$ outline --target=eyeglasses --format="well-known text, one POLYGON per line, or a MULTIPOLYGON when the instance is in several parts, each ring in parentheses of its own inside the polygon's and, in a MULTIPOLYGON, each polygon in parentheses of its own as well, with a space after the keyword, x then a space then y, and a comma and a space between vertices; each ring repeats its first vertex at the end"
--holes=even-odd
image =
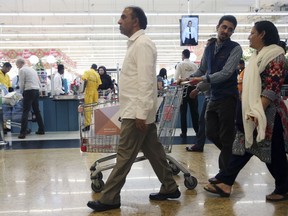
POLYGON ((229 33, 234 33, 234 29, 230 27, 230 28, 226 25, 220 25, 221 30, 226 30, 227 29, 229 33))

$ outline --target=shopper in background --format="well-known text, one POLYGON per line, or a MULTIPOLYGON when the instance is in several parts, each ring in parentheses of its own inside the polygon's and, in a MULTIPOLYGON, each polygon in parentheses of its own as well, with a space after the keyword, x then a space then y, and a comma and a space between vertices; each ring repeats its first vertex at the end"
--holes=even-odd
POLYGON ((230 196, 232 187, 238 174, 250 159, 254 155, 266 163, 267 168, 275 180, 275 190, 270 194, 266 196, 266 201, 279 201, 288 200, 288 184, 287 159, 285 151, 285 141, 286 143, 286 150, 288 150, 287 142, 288 126, 288 114, 287 109, 281 97, 281 87, 283 83, 285 74, 285 60, 284 51, 279 45, 279 37, 278 30, 272 22, 268 21, 260 21, 255 23, 248 38, 250 42, 250 47, 254 49, 254 52, 249 60, 249 64, 246 68, 243 82, 242 103, 242 109, 245 139, 243 137, 243 147, 245 151, 244 155, 233 155, 231 159, 227 170, 221 170, 216 176, 218 184, 208 184, 204 189, 210 192, 226 197, 230 196))
POLYGON ((39 90, 41 86, 38 76, 37 72, 32 68, 25 66, 25 60, 22 58, 18 58, 16 61, 16 65, 19 70, 19 85, 20 91, 23 95, 23 111, 21 121, 21 125, 20 134, 18 137, 19 139, 23 139, 26 137, 27 133, 30 130, 27 130, 28 122, 28 115, 32 107, 38 126, 38 130, 35 134, 41 135, 45 134, 44 126, 42 118, 39 107, 39 90))
POLYGON ((49 97, 51 94, 51 76, 49 76, 51 75, 47 76, 46 84, 46 88, 47 94, 49 97))
MULTIPOLYGON (((240 45, 230 39, 237 25, 237 21, 235 17, 230 15, 226 15, 221 17, 216 27, 217 33, 217 38, 212 38, 209 40, 204 52, 199 69, 191 75, 190 82, 193 85, 203 81, 211 84, 211 96, 206 109, 206 137, 220 149, 219 162, 218 160, 220 170, 224 170, 226 169, 232 153, 232 145, 235 138, 235 120, 236 106, 238 97, 237 82, 237 66, 242 55, 242 50, 240 45)), ((212 181, 216 179, 212 178, 209 180, 212 181)))
POLYGON ((161 68, 158 75, 157 76, 157 82, 158 98, 160 101, 157 103, 160 103, 158 110, 157 108, 156 118, 156 122, 159 122, 161 117, 160 115, 164 105, 165 101, 165 96, 164 98, 165 92, 165 79, 167 82, 167 70, 165 68, 161 68), (161 103, 160 102, 161 100, 161 103))
POLYGON ((237 86, 239 94, 239 97, 241 97, 242 93, 243 77, 244 77, 245 65, 245 61, 241 59, 238 64, 238 73, 237 80, 238 86, 237 86))
POLYGON ((195 89, 191 91, 190 95, 188 95, 192 98, 195 98, 199 93, 200 92, 204 94, 204 98, 201 111, 199 118, 199 129, 197 134, 196 135, 196 143, 191 145, 191 146, 186 147, 186 150, 190 152, 203 152, 206 139, 205 124, 205 116, 207 105, 210 99, 210 83, 207 83, 201 82, 199 83, 198 83, 195 89))
MULTIPOLYGON (((84 104, 86 105, 98 102, 98 88, 102 83, 100 77, 100 76, 97 72, 97 65, 93 63, 90 69, 90 70, 85 71, 81 78, 84 82, 84 90, 83 90, 85 95, 84 98, 84 104)), ((88 131, 90 130, 91 118, 91 109, 92 108, 88 107, 84 109, 85 127, 81 130, 84 131, 88 131)))
POLYGON ((63 64, 58 64, 57 68, 58 70, 58 71, 54 76, 54 94, 57 95, 64 95, 65 93, 63 85, 64 66, 63 64))
POLYGON ((167 82, 167 70, 165 68, 161 68, 158 75, 157 76, 157 82, 158 96, 162 96, 164 92, 165 83, 165 79, 167 82))
POLYGON ((138 7, 131 6, 124 9, 118 23, 120 26, 120 31, 129 38, 127 52, 121 72, 119 85, 120 89, 120 111, 122 119, 119 145, 117 152, 116 164, 113 169, 104 187, 101 198, 97 201, 90 201, 87 205, 96 211, 104 211, 121 207, 120 193, 129 172, 140 150, 140 148, 151 164, 161 184, 160 192, 155 194, 150 194, 150 200, 162 200, 178 198, 181 194, 175 181, 173 178, 171 169, 167 162, 165 153, 162 145, 157 138, 157 129, 155 123, 155 119, 157 103, 157 93, 156 68, 157 53, 155 45, 145 34, 145 30, 147 25, 147 18, 143 10, 138 7))
POLYGON ((236 118, 235 122, 236 126, 236 130, 239 130, 243 132, 244 128, 243 130, 242 110, 242 104, 241 100, 242 94, 243 85, 243 81, 245 69, 245 64, 244 60, 241 59, 239 62, 238 67, 237 86, 239 94, 238 100, 237 101, 236 114, 236 118))
MULTIPOLYGON (((9 75, 7 73, 11 70, 12 66, 9 62, 5 62, 2 66, 1 70, 0 71, 0 97, 2 97, 7 93, 13 91, 13 88, 12 88, 9 75)), ((5 122, 3 122, 3 126, 4 134, 8 134, 6 133, 10 131, 10 130, 7 126, 5 122)), ((3 114, 5 111, 12 112, 12 107, 10 107, 4 106, 6 107, 2 107, 3 114)), ((1 102, 0 107, 2 106, 2 98, 0 98, 1 102)))
POLYGON ((13 91, 13 90, 10 79, 9 75, 7 73, 11 70, 12 66, 9 62, 5 62, 2 67, 1 69, 0 76, 0 84, 2 84, 6 87, 9 92, 13 91))
MULTIPOLYGON (((284 84, 288 84, 288 60, 286 57, 286 60, 284 68, 286 72, 285 71, 285 75, 284 84)), ((279 43, 279 47, 280 45, 283 49, 286 56, 287 48, 287 42, 283 41, 280 41, 279 43)))
MULTIPOLYGON (((187 137, 187 109, 189 104, 189 107, 190 113, 192 120, 193 128, 197 135, 199 129, 199 125, 198 99, 197 94, 194 98, 190 98, 189 95, 194 88, 195 90, 195 86, 188 86, 186 91, 183 92, 183 98, 182 103, 180 106, 181 128, 181 132, 180 137, 185 138, 187 137)), ((179 84, 179 80, 188 78, 191 74, 192 73, 197 71, 198 67, 195 63, 189 60, 190 56, 190 52, 187 48, 182 51, 182 62, 179 63, 176 68, 175 76, 174 77, 176 81, 177 79, 179 84)))
POLYGON ((112 81, 111 76, 107 74, 107 72, 106 67, 102 66, 101 65, 98 69, 98 70, 102 84, 99 85, 98 89, 99 91, 103 91, 104 95, 102 96, 105 96, 110 93, 109 91, 114 91, 114 85, 112 81), (107 92, 104 91, 108 90, 110 90, 107 92))

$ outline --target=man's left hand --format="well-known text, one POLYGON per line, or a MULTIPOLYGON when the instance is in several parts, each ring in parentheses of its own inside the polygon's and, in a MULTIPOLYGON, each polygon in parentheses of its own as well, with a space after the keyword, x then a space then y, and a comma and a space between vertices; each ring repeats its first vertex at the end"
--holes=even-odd
POLYGON ((135 119, 136 123, 136 128, 143 132, 145 132, 147 128, 146 121, 141 119, 136 119, 138 118, 135 119))
POLYGON ((191 85, 195 85, 204 80, 203 79, 202 77, 192 77, 189 82, 191 85))

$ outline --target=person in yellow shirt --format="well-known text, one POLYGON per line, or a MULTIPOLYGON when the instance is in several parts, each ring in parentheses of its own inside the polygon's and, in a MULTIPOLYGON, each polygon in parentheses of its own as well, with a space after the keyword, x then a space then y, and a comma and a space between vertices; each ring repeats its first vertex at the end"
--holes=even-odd
MULTIPOLYGON (((102 83, 100 77, 100 76, 97 71, 97 66, 96 64, 92 64, 91 69, 84 72, 84 73, 81 78, 84 82, 84 92, 85 94, 84 99, 84 103, 85 105, 98 102, 98 88, 102 83)), ((91 118, 91 108, 88 107, 84 109, 85 126, 82 130, 83 131, 88 131, 90 130, 91 118)))
POLYGON ((9 92, 13 91, 12 86, 9 75, 7 73, 11 70, 12 66, 9 62, 5 62, 2 67, 0 74, 0 83, 4 85, 7 89, 9 92))

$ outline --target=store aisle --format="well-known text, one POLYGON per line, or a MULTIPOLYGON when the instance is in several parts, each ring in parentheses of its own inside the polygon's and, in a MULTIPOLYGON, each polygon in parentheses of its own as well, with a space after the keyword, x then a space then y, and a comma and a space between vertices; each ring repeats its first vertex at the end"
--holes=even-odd
MULTIPOLYGON (((100 213, 95 213, 85 206, 88 200, 97 199, 99 195, 92 192, 90 186, 91 185, 89 168, 94 161, 108 155, 97 153, 81 153, 78 148, 40 149, 12 150, 0 150, 0 168, 1 172, 0 187, 0 215, 13 216, 39 215, 44 216, 64 216, 119 215, 180 216, 192 215, 197 216, 221 216, 240 216, 244 215, 279 216, 288 215, 287 202, 269 203, 265 202, 265 195, 273 190, 273 181, 265 165, 256 158, 252 159, 239 176, 233 192, 230 198, 219 198, 204 191, 203 187, 206 183, 208 178, 214 176, 217 171, 217 163, 218 151, 214 145, 206 145, 204 153, 193 153, 185 151, 185 145, 174 145, 171 155, 180 162, 185 165, 198 180, 200 184, 193 190, 187 190, 184 184, 184 179, 181 173, 175 177, 182 193, 180 200, 166 201, 149 201, 149 194, 159 190, 160 184, 147 160, 134 164, 121 194, 122 202, 121 209, 100 213)), ((103 172, 105 181, 110 170, 103 172)))

